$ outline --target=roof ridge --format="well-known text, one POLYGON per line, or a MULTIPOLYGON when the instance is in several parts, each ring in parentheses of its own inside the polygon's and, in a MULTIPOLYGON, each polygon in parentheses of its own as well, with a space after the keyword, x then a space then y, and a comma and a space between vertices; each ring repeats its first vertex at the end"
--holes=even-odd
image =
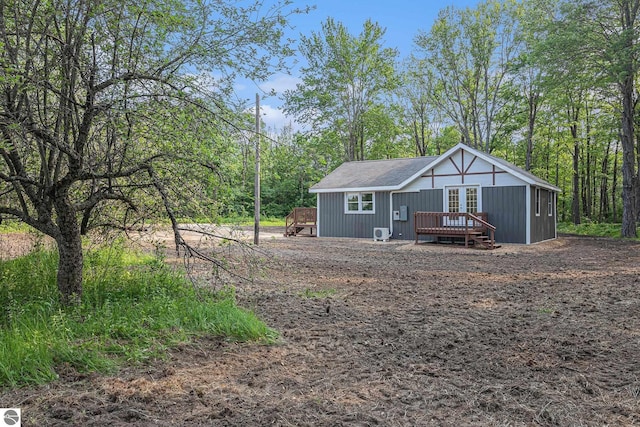
POLYGON ((384 159, 376 159, 356 160, 346 161, 342 164, 349 163, 358 163, 379 162, 383 162, 395 160, 408 160, 421 159, 436 158, 440 156, 434 155, 432 156, 425 156, 407 157, 403 157, 384 159))

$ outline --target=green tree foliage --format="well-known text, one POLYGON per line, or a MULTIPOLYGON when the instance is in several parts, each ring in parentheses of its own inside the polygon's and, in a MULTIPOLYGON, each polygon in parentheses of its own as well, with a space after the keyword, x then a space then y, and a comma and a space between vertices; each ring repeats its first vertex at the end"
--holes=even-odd
POLYGON ((266 148, 263 152, 262 158, 265 169, 262 180, 262 211, 267 216, 284 217, 296 207, 306 207, 315 205, 315 195, 308 193, 309 187, 319 180, 328 172, 326 159, 323 154, 316 151, 311 142, 299 134, 294 134, 290 128, 284 128, 281 133, 265 141, 266 148))
POLYGON ((510 0, 501 1, 490 0, 475 7, 462 10, 450 7, 440 11, 438 18, 429 32, 421 32, 415 39, 422 60, 415 66, 421 66, 428 79, 433 80, 430 101, 446 114, 458 128, 464 143, 490 153, 494 149, 496 132, 502 123, 496 123, 502 109, 507 107, 507 102, 501 95, 501 90, 508 76, 511 63, 517 56, 521 43, 519 36, 519 16, 521 9, 517 2, 510 0))
POLYGON ((422 156, 441 154, 445 150, 459 142, 459 137, 444 146, 440 144, 445 128, 445 120, 446 114, 431 100, 438 97, 438 89, 436 80, 428 68, 424 66, 418 59, 412 56, 406 63, 402 76, 402 85, 397 89, 398 104, 402 115, 401 121, 406 133, 413 142, 415 155, 422 156))
POLYGON ((351 35, 343 24, 328 18, 323 24, 320 32, 301 37, 300 52, 307 63, 301 70, 302 81, 296 89, 285 93, 285 112, 296 116, 301 123, 309 126, 315 135, 326 133, 337 138, 343 149, 344 160, 363 160, 366 156, 366 148, 372 135, 368 131, 367 115, 384 103, 384 95, 390 94, 398 83, 395 68, 396 49, 382 47, 382 39, 386 31, 377 24, 368 20, 364 23, 362 32, 357 36, 351 35))
MULTIPOLYGON (((555 93, 564 89, 563 98, 570 102, 566 104, 567 118, 573 138, 573 186, 572 217, 575 224, 579 223, 581 215, 594 216, 591 210, 593 202, 597 197, 608 197, 608 191, 602 190, 594 197, 596 169, 609 172, 611 152, 617 153, 617 145, 610 136, 612 132, 601 129, 594 129, 593 124, 612 123, 599 117, 603 114, 615 114, 618 118, 618 125, 612 129, 620 135, 622 188, 622 235, 626 237, 636 237, 636 222, 639 210, 638 199, 637 130, 634 121, 637 105, 636 82, 638 78, 638 44, 640 33, 637 24, 640 2, 631 0, 615 0, 600 2, 588 0, 568 0, 559 3, 540 2, 538 6, 548 7, 548 18, 538 23, 540 40, 537 47, 537 56, 547 73, 548 88, 555 93), (606 138, 605 143, 599 142, 598 138, 606 138)), ((614 169, 612 193, 615 193, 616 173, 614 169)), ((606 203, 600 202, 600 208, 611 212, 606 203)), ((608 180, 600 180, 605 186, 608 180)))
POLYGON ((640 133, 630 117, 638 117, 635 85, 637 81, 638 5, 631 0, 597 2, 586 0, 539 0, 524 2, 490 0, 466 9, 445 8, 433 26, 416 37, 417 50, 410 59, 398 97, 405 113, 401 126, 414 142, 416 154, 442 152, 434 144, 438 130, 454 126, 463 142, 505 158, 562 188, 559 198, 559 216, 577 223, 583 220, 615 221, 623 218, 623 228, 633 234, 640 202, 638 143, 640 133))
POLYGON ((291 50, 281 40, 288 10, 285 3, 264 9, 261 0, 241 6, 234 3, 181 0, 133 2, 80 0, 36 2, 25 0, 0 1, 0 209, 0 218, 17 218, 56 240, 59 256, 57 284, 65 303, 78 301, 82 292, 82 233, 94 227, 129 227, 144 217, 161 211, 172 221, 177 246, 190 250, 180 234, 176 218, 187 199, 190 203, 205 195, 202 184, 210 173, 222 173, 224 150, 211 149, 211 142, 237 127, 224 101, 229 84, 237 75, 264 80, 291 50))

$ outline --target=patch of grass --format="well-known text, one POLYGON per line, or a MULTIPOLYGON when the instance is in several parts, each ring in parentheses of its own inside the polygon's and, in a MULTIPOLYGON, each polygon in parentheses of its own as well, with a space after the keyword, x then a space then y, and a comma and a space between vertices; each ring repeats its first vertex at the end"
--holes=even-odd
MULTIPOLYGON (((229 225, 234 225, 245 226, 254 225, 254 221, 255 221, 253 217, 231 217, 227 218, 220 218, 220 224, 229 225)), ((260 226, 285 226, 285 218, 273 217, 260 218, 260 226)))
POLYGON ((564 233, 588 236, 621 238, 621 223, 605 223, 587 222, 577 225, 564 222, 566 223, 558 223, 558 233, 564 233))
POLYGON ((334 289, 328 289, 312 290, 307 287, 304 291, 298 292, 301 297, 312 299, 317 299, 326 298, 336 294, 337 291, 334 289))
MULTIPOLYGON (((211 218, 207 217, 187 218, 180 218, 177 220, 181 223, 212 224, 215 224, 231 226, 254 226, 254 216, 231 216, 229 217, 217 217, 211 218)), ((260 226, 285 226, 285 217, 262 217, 260 221, 260 226)), ((166 225, 170 225, 169 220, 158 219, 155 223, 166 225)))
POLYGON ((20 258, 0 263, 0 303, 4 309, 0 312, 0 386, 14 386, 45 383, 57 378, 57 371, 62 367, 71 367, 81 372, 110 372, 125 364, 135 364, 163 357, 167 348, 201 335, 212 335, 235 341, 257 340, 271 342, 277 338, 276 332, 270 329, 251 312, 237 306, 233 288, 217 292, 205 289, 197 289, 187 280, 182 272, 173 270, 157 258, 124 250, 122 245, 89 251, 85 256, 84 289, 82 303, 75 307, 64 307, 59 304, 56 282, 57 254, 51 251, 41 250, 20 258))
POLYGON ((33 230, 33 228, 23 222, 14 220, 3 220, 0 224, 0 233, 24 232, 28 232, 33 230))

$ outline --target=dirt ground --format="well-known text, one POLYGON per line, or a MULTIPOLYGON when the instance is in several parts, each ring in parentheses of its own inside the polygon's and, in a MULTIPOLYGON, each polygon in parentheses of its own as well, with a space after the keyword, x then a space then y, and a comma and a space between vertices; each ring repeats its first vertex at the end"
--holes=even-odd
POLYGON ((459 246, 326 238, 283 238, 279 229, 261 239, 261 247, 273 262, 267 274, 253 283, 238 285, 239 304, 251 309, 282 335, 278 344, 232 343, 212 338, 173 350, 168 360, 130 368, 111 376, 62 372, 60 380, 46 386, 0 391, 0 407, 21 407, 24 426, 434 426, 490 425, 503 426, 557 425, 564 426, 640 425, 640 244, 636 242, 568 236, 533 246, 507 245, 493 251, 466 249, 459 246))

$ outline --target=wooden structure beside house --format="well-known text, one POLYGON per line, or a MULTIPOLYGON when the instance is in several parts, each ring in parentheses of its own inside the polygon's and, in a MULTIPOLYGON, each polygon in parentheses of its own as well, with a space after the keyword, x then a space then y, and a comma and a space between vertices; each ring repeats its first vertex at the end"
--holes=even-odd
POLYGON ((296 207, 285 219, 285 237, 296 236, 308 229, 308 236, 315 236, 315 230, 317 230, 317 212, 316 208, 306 208, 296 207))
POLYGON ((529 244, 556 238, 556 205, 558 188, 511 163, 462 144, 458 144, 439 156, 369 161, 345 162, 309 190, 317 195, 317 236, 333 237, 376 238, 374 231, 384 230, 385 237, 417 241, 434 240, 449 235, 464 238, 466 243, 483 244, 484 236, 493 242, 529 244), (420 226, 424 218, 432 218, 433 224, 420 226), (469 228, 479 228, 470 232, 469 228))
POLYGON ((433 236, 438 240, 443 237, 458 238, 464 241, 465 247, 469 247, 469 242, 487 249, 494 249, 498 247, 495 243, 495 233, 496 227, 487 222, 487 214, 483 212, 479 212, 474 214, 469 213, 419 212, 414 212, 414 223, 415 243, 418 244, 418 237, 421 235, 433 236))

